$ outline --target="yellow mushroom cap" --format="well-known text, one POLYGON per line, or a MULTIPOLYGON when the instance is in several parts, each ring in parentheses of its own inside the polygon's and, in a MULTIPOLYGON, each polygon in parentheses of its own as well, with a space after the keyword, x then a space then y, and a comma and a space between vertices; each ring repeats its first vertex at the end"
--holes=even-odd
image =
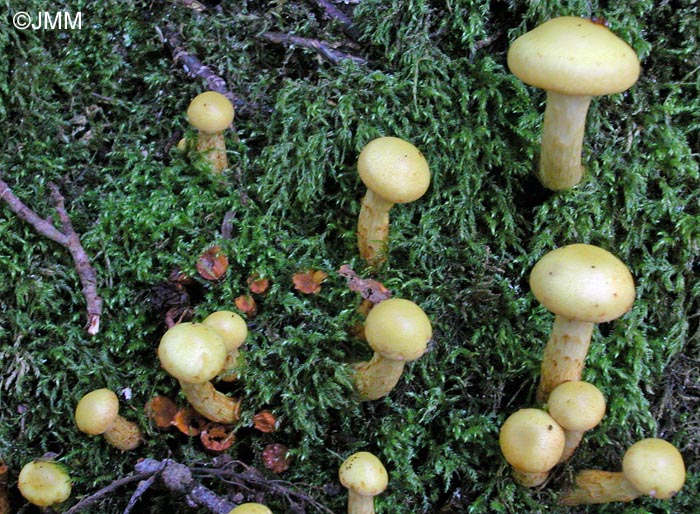
POLYGON ((501 427, 499 438, 500 447, 504 457, 514 468, 520 471, 530 473, 540 473, 548 471, 557 464, 563 452, 565 445, 565 435, 563 429, 551 416, 541 409, 528 408, 517 411, 509 416, 501 427))
POLYGON ((668 499, 675 495, 684 485, 686 478, 686 468, 681 454, 673 445, 661 439, 649 438, 634 443, 625 453, 622 465, 624 475, 638 491, 658 499, 668 499))
POLYGON ((564 16, 549 20, 516 39, 510 46, 507 57, 508 65, 512 73, 526 83, 539 88, 564 94, 589 96, 610 94, 625 91, 637 81, 640 73, 639 59, 632 48, 607 28, 586 18, 564 16))
POLYGON ((191 102, 187 110, 188 121, 196 128, 201 131, 207 133, 216 133, 225 130, 232 122, 234 118, 234 108, 231 102, 223 95, 217 92, 211 91, 207 91, 196 96, 191 102))
POLYGON ((558 385, 551 393, 547 401, 547 409, 549 413, 565 430, 583 432, 591 429, 598 425, 604 416, 606 407, 606 401, 601 391, 591 383, 583 381, 569 381, 558 385))
POLYGON ((217 375, 222 369, 226 360, 227 349, 222 336, 217 329, 201 324, 193 323, 180 323, 169 329, 161 339, 158 350, 158 354, 162 367, 171 375, 184 383, 197 384, 202 384, 209 381, 217 375))
POLYGON ((257 503, 245 503, 231 510, 228 514, 272 514, 272 512, 269 508, 264 505, 257 503))
POLYGON ((18 487, 23 497, 32 504, 41 507, 46 507, 63 502, 70 496, 72 488, 70 477, 67 471, 61 464, 45 461, 33 461, 26 464, 20 472, 18 479, 18 487))
POLYGON ((416 360, 425 353, 429 341, 432 337, 432 327, 429 319, 423 310, 416 304, 408 300, 395 298, 382 301, 373 307, 367 316, 365 324, 365 337, 373 350, 389 360, 408 361, 416 360))
POLYGON ((427 161, 423 155, 413 144, 396 137, 381 137, 371 141, 364 147, 359 156, 357 166, 360 177, 366 187, 381 197, 393 203, 405 203, 413 201, 421 197, 428 189, 430 182, 430 173, 427 161))
POLYGON ((203 320, 202 324, 219 330, 222 336, 227 349, 229 351, 239 348, 244 342, 248 334, 248 330, 246 322, 241 316, 234 312, 225 310, 213 312, 203 320))
POLYGON ((339 477, 340 481, 343 486, 361 496, 375 496, 383 492, 386 488, 388 484, 388 474, 383 464, 376 456, 369 452, 361 451, 352 455, 345 460, 340 467, 339 472, 339 477))
POLYGON ((112 390, 105 388, 92 391, 83 396, 76 407, 74 417, 77 426, 79 430, 90 435, 99 435, 110 429, 113 425, 118 416, 119 410, 119 401, 117 396, 112 390))
POLYGON ((634 280, 625 264, 609 252, 593 245, 583 244, 572 244, 552 251, 543 256, 533 268, 530 277, 530 285, 533 293, 539 302, 551 312, 572 320, 600 323, 616 319, 630 309, 635 297, 634 280))

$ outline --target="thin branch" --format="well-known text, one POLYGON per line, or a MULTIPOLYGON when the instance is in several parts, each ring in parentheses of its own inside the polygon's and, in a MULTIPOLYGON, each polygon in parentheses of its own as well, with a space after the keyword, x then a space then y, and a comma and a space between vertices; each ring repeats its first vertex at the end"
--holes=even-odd
POLYGON ((82 292, 87 304, 87 330, 90 335, 94 335, 99 332, 102 309, 102 301, 97 291, 97 276, 80 241, 80 237, 75 231, 65 206, 65 200, 56 185, 51 183, 49 185, 51 196, 61 224, 61 230, 57 229, 50 218, 42 218, 15 196, 8 184, 0 178, 0 197, 19 218, 27 222, 40 234, 52 240, 67 249, 73 259, 82 287, 82 292))
POLYGON ((359 30, 352 19, 349 17, 337 7, 328 0, 316 0, 316 2, 325 12, 326 16, 339 22, 344 33, 354 41, 358 41, 361 35, 359 30))
POLYGON ((88 507, 117 489, 132 482, 148 479, 157 473, 159 470, 150 470, 148 471, 125 477, 114 481, 108 485, 92 494, 85 497, 62 514, 74 514, 88 507))
POLYGON ((333 49, 327 42, 293 35, 276 32, 264 32, 261 37, 272 42, 289 46, 298 46, 314 50, 321 56, 333 64, 336 65, 345 60, 351 60, 360 65, 367 65, 367 60, 363 58, 333 49))

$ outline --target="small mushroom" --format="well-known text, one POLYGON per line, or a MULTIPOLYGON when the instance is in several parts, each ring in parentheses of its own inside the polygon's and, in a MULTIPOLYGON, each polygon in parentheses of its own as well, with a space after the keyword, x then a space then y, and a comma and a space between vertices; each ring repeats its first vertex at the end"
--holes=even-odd
POLYGON ((234 118, 234 108, 231 102, 222 94, 212 91, 207 91, 196 96, 191 102, 187 110, 188 121, 199 131, 197 146, 197 151, 201 152, 210 164, 215 172, 221 172, 228 167, 225 142, 223 134, 224 130, 230 126, 234 118))
POLYGON ((421 152, 411 143, 396 137, 381 137, 371 141, 364 147, 359 156, 357 166, 360 177, 367 189, 366 194, 362 200, 360 214, 358 220, 358 244, 361 257, 372 267, 379 267, 387 258, 389 223, 389 211, 395 203, 406 203, 418 200, 427 190, 430 183, 430 173, 427 161, 421 152))
POLYGON ((367 316, 365 324, 365 336, 368 343, 375 352, 371 360, 354 364, 356 372, 356 387, 362 401, 375 400, 388 394, 399 381, 406 363, 417 359, 425 353, 429 341, 432 337, 432 328, 429 318, 419 306, 409 300, 392 298, 375 305, 367 316))
POLYGON ((525 408, 517 411, 509 416, 500 429, 499 442, 503 456, 512 467, 513 478, 519 484, 526 487, 535 487, 541 485, 547 478, 550 470, 559 462, 565 446, 565 436, 564 431, 552 417, 541 409, 525 408))
POLYGON ((102 435, 106 441, 122 451, 133 450, 143 442, 143 435, 138 425, 119 416, 119 401, 117 395, 109 389, 102 388, 93 391, 83 396, 76 407, 74 415, 75 422, 79 430, 90 435, 102 435))
POLYGON ((18 479, 18 488, 23 497, 33 505, 44 508, 61 503, 68 499, 72 490, 71 480, 67 469, 57 462, 37 460, 25 464, 21 470, 18 479))
POLYGON ((585 432, 592 429, 598 425, 604 416, 606 408, 606 402, 602 393, 595 385, 584 381, 571 381, 560 384, 551 392, 547 404, 547 410, 552 417, 564 430, 566 441, 564 451, 559 462, 567 461, 573 454, 580 443, 585 432))
POLYGON ((259 503, 245 503, 238 506, 231 510, 228 514, 272 514, 272 511, 267 507, 259 503))
POLYGON ((388 474, 383 464, 376 456, 369 452, 361 451, 350 456, 341 465, 339 471, 339 478, 342 485, 348 489, 348 514, 375 514, 374 498, 385 490, 388 484, 388 474))
POLYGON ((219 378, 224 381, 234 381, 237 377, 236 369, 239 365, 242 358, 239 348, 245 341, 248 335, 248 330, 246 322, 241 316, 234 312, 226 310, 213 312, 202 321, 203 325, 211 327, 219 331, 222 336, 227 350, 226 361, 219 378))
POLYGON ((544 350, 538 396, 539 402, 546 402, 551 391, 562 382, 580 380, 595 323, 611 321, 621 316, 630 309, 635 297, 634 281, 626 265, 611 253, 596 246, 585 244, 572 244, 552 251, 543 256, 534 267, 530 276, 530 284, 533 294, 541 304, 555 315, 552 331, 544 350))
POLYGON ((563 496, 562 503, 568 506, 614 502, 627 502, 645 494, 660 500, 672 498, 683 486, 686 478, 686 470, 682 455, 673 445, 661 439, 649 438, 637 442, 630 447, 623 456, 622 472, 610 472, 598 470, 581 470, 575 478, 576 487, 563 496))
POLYGON ((507 58, 509 68, 513 74, 527 84, 546 90, 547 95, 542 134, 539 179, 545 187, 554 190, 568 189, 576 185, 582 178, 584 169, 581 163, 581 153, 587 113, 592 96, 606 95, 625 91, 637 81, 640 73, 640 63, 635 51, 605 26, 585 18, 564 16, 549 20, 516 39, 509 48, 507 58))
POLYGON ((225 365, 227 352, 223 336, 218 330, 200 323, 180 323, 169 329, 161 339, 158 350, 158 354, 162 367, 172 376, 177 379, 188 401, 197 412, 211 421, 224 424, 234 424, 239 418, 239 402, 215 389, 210 381, 220 373, 225 365))

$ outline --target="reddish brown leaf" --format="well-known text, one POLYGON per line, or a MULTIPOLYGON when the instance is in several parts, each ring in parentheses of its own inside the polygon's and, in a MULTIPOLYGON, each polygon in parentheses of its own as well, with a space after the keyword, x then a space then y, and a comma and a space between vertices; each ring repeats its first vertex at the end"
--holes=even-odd
POLYGON ((260 431, 265 433, 274 432, 277 428, 277 419, 271 411, 267 410, 264 410, 256 414, 255 414, 253 419, 255 428, 260 431))
POLYGON ((200 439, 205 447, 209 450, 216 453, 220 453, 226 450, 232 445, 235 440, 235 434, 231 428, 217 423, 207 423, 202 429, 200 433, 200 439))
POLYGON ((200 255, 196 264, 196 268, 201 277, 206 280, 217 281, 225 274, 228 268, 229 264, 228 258, 219 246, 212 246, 200 255))
POLYGON ((250 291, 255 294, 262 294, 266 292, 269 288, 270 282, 268 278, 260 278, 257 273, 252 275, 248 279, 248 283, 250 291))
POLYGON ((327 274, 325 272, 318 270, 308 270, 304 272, 295 273, 292 278, 296 290, 306 294, 316 294, 320 292, 321 288, 321 283, 327 278, 327 274))
POLYGON ((249 295, 242 295, 233 300, 236 306, 240 311, 249 316, 254 316, 257 311, 257 305, 254 299, 249 295))
POLYGON ((190 407, 186 407, 177 411, 173 419, 173 425, 184 434, 188 436, 195 436, 199 435, 202 429, 208 421, 190 407))
POLYGON ((387 299, 391 297, 391 293, 381 282, 371 279, 364 279, 357 275, 355 271, 348 265, 342 265, 338 271, 338 274, 346 278, 349 289, 358 293, 365 299, 375 304, 387 299))
POLYGON ((281 473, 289 469, 292 460, 290 456, 288 456, 288 449, 285 445, 278 443, 274 443, 266 446, 262 454, 262 461, 264 466, 268 469, 276 473, 281 473))
POLYGON ((0 514, 8 514, 11 512, 10 507, 8 487, 8 468, 4 461, 0 457, 0 514))
POLYGON ((163 430, 171 427, 178 409, 177 405, 170 399, 164 396, 155 396, 146 403, 145 410, 147 416, 153 421, 157 428, 163 430))

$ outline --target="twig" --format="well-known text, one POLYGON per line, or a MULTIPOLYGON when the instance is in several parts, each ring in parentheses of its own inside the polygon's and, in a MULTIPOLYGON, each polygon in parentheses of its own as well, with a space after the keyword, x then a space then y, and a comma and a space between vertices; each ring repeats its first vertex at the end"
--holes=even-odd
POLYGON ((85 497, 62 514, 74 514, 88 507, 115 490, 130 483, 147 479, 155 475, 159 470, 150 470, 144 472, 122 478, 114 481, 108 485, 92 494, 85 497))
POLYGON ((351 60, 360 65, 367 65, 367 60, 361 57, 356 56, 336 50, 330 47, 328 43, 318 40, 287 34, 276 32, 264 32, 260 37, 272 42, 289 46, 294 45, 314 50, 325 59, 335 65, 345 60, 351 60))
POLYGON ((245 113, 249 108, 246 107, 245 103, 232 92, 228 88, 225 80, 216 74, 196 56, 189 53, 185 50, 180 41, 176 30, 170 26, 166 26, 162 30, 157 27, 156 28, 162 42, 168 46, 173 56, 174 61, 179 62, 190 76, 203 78, 206 82, 209 90, 217 92, 228 98, 233 104, 237 114, 245 113))
POLYGON ((344 33, 354 41, 357 41, 361 35, 357 27, 351 18, 349 17, 338 8, 327 0, 316 0, 316 2, 325 12, 325 13, 329 18, 337 20, 341 25, 344 33))
POLYGON ((61 230, 57 229, 50 218, 44 219, 42 218, 15 196, 8 184, 0 178, 0 197, 19 218, 31 224, 38 233, 52 240, 67 249, 72 257, 82 285, 82 292, 85 298, 87 306, 87 332, 92 336, 99 332, 102 307, 102 301, 97 291, 97 276, 81 243, 79 236, 75 231, 65 207, 65 200, 55 183, 48 183, 51 194, 61 225, 61 230))

